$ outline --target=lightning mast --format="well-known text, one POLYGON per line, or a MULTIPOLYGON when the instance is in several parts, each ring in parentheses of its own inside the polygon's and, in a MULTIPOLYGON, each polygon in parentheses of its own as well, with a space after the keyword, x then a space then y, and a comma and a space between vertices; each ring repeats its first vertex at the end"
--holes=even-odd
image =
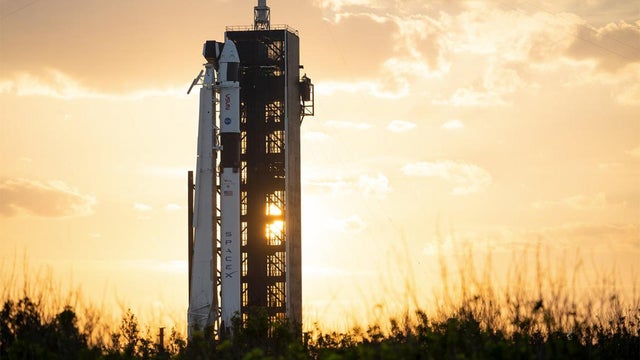
POLYGON ((266 0, 258 0, 258 5, 254 9, 254 31, 263 30, 270 30, 270 8, 266 4, 266 0))

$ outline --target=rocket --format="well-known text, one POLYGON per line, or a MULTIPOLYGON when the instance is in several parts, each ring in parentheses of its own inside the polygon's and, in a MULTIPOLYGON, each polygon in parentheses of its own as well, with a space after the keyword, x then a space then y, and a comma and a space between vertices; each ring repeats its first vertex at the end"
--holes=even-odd
POLYGON ((219 58, 219 63, 217 87, 220 95, 220 124, 221 158, 219 166, 220 186, 220 203, 221 225, 220 233, 221 249, 220 259, 221 283, 221 329, 227 331, 232 325, 231 318, 241 312, 241 248, 240 197, 240 169, 241 163, 240 156, 241 152, 239 83, 238 79, 239 57, 235 44, 228 39, 222 48, 219 58))
MULTIPOLYGON (((198 152, 193 222, 194 234, 191 269, 188 320, 189 326, 188 333, 190 338, 194 330, 201 330, 218 325, 221 331, 229 332, 232 325, 232 317, 241 311, 241 236, 240 213, 240 165, 241 142, 240 138, 239 83, 238 79, 239 57, 235 44, 228 40, 224 43, 208 41, 204 44, 203 54, 207 62, 200 92, 200 105, 198 139, 198 152), (216 255, 217 232, 216 211, 218 197, 220 201, 220 255, 216 255), (217 150, 220 150, 219 175, 220 194, 216 193, 216 176, 217 150), (215 294, 217 271, 220 277, 220 294, 215 294), (219 106, 219 126, 216 126, 216 105, 219 106), (219 314, 221 323, 216 324, 219 314), (215 96, 219 92, 219 102, 215 96), (218 134, 221 141, 218 145, 218 134)), ((203 72, 193 82, 192 87, 198 82, 203 72)))

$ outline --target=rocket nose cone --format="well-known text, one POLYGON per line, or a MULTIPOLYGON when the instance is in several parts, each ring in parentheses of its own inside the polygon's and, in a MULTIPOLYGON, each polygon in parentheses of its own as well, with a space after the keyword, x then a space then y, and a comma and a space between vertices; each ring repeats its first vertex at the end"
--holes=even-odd
POLYGON ((226 40, 221 54, 219 60, 220 62, 235 63, 239 63, 239 56, 234 42, 230 40, 226 40))

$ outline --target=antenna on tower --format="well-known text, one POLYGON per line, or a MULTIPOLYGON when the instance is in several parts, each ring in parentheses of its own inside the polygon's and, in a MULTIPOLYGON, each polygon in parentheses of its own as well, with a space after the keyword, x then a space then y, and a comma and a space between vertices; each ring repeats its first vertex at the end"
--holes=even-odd
POLYGON ((266 4, 266 0, 258 0, 258 5, 254 9, 254 30, 270 30, 270 8, 266 4))

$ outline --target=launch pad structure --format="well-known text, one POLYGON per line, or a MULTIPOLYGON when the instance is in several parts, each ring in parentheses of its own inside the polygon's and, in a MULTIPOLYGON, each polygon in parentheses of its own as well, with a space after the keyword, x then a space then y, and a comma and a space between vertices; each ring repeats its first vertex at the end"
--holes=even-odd
POLYGON ((313 85, 306 75, 300 76, 300 41, 298 32, 286 26, 270 24, 270 10, 265 0, 260 0, 254 10, 254 24, 250 27, 226 27, 224 44, 208 40, 203 48, 207 64, 192 86, 198 84, 203 73, 200 94, 200 122, 198 136, 198 160, 195 183, 191 171, 188 178, 189 218, 189 333, 209 327, 218 332, 230 332, 232 315, 245 319, 256 311, 266 313, 271 321, 285 320, 301 326, 302 320, 301 234, 301 173, 300 128, 304 117, 314 115, 313 85))

